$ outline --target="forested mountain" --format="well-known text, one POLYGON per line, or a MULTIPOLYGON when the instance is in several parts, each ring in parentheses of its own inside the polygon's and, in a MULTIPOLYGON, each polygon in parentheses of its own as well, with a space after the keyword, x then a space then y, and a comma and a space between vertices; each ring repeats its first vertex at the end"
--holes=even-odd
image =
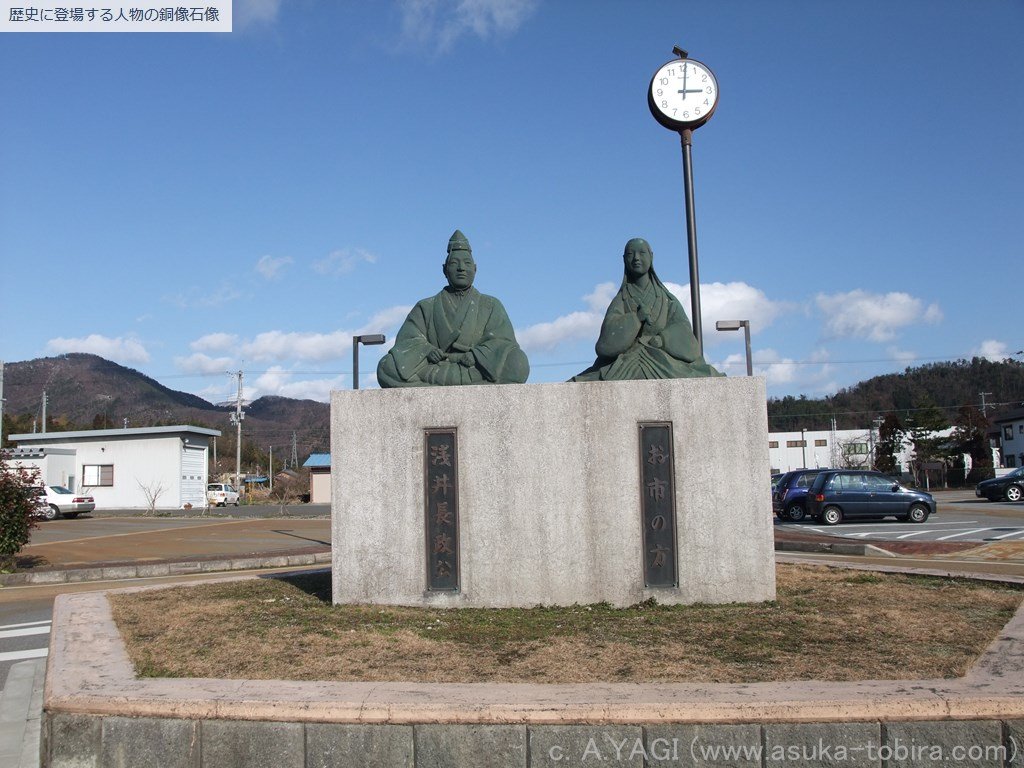
POLYGON ((906 369, 903 373, 878 376, 841 390, 831 397, 817 398, 796 397, 770 398, 768 402, 769 431, 793 431, 801 429, 829 429, 834 417, 838 429, 865 428, 876 418, 894 414, 903 422, 911 421, 916 413, 942 411, 951 425, 962 406, 981 407, 984 392, 987 414, 991 416, 1001 410, 1020 407, 1024 402, 1024 363, 1010 359, 997 363, 981 358, 934 363, 906 369))
MULTIPOLYGON (((173 390, 142 374, 94 355, 72 354, 6 364, 4 380, 4 435, 41 428, 41 393, 48 392, 48 430, 122 427, 126 418, 130 427, 186 423, 220 429, 224 433, 219 445, 222 456, 234 451, 234 430, 229 423, 230 408, 214 405, 195 395, 173 390)), ((768 399, 769 431, 830 428, 833 417, 837 428, 866 428, 875 420, 894 413, 904 424, 925 413, 934 421, 939 410, 952 425, 961 406, 980 406, 983 391, 989 415, 1024 404, 1024 363, 1012 359, 998 362, 978 358, 930 364, 873 378, 824 398, 791 397, 768 399)), ((329 405, 322 402, 267 396, 248 404, 243 429, 243 449, 249 441, 254 457, 274 447, 276 457, 289 457, 294 433, 300 463, 310 451, 329 451, 329 405)))
MULTIPOLYGON (((42 430, 42 395, 45 390, 47 400, 46 431, 174 425, 184 424, 221 430, 223 434, 218 440, 219 457, 234 458, 236 431, 230 422, 231 407, 214 405, 200 397, 171 389, 137 371, 94 355, 74 353, 60 356, 6 364, 4 368, 4 399, 3 433, 5 440, 11 434, 42 430)), ((303 462, 310 451, 329 451, 329 405, 321 402, 270 396, 260 398, 245 406, 246 414, 243 424, 243 464, 267 466, 270 446, 274 448, 276 467, 291 459, 293 441, 298 462, 303 462)))

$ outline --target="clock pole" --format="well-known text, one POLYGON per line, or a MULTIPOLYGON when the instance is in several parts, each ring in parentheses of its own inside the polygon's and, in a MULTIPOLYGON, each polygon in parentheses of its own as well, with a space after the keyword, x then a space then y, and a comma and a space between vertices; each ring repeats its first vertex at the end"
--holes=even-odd
POLYGON ((688 52, 675 45, 673 52, 678 58, 669 61, 655 72, 648 89, 648 105, 652 115, 662 126, 679 134, 681 140, 690 281, 692 328, 699 350, 703 355, 703 340, 700 295, 691 149, 693 131, 705 124, 716 110, 719 95, 717 80, 711 70, 704 64, 688 57, 688 52))
POLYGON ((689 264, 692 323, 693 332, 701 354, 703 354, 703 342, 699 278, 695 209, 694 202, 691 148, 692 144, 692 129, 683 129, 680 133, 683 161, 684 192, 689 264))

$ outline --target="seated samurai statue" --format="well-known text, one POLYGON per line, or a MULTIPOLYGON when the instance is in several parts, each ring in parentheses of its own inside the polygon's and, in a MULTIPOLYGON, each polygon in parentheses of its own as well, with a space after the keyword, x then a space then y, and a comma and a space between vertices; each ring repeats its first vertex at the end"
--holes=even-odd
POLYGON ((443 269, 449 284, 439 293, 417 303, 398 332, 394 346, 381 360, 376 371, 380 387, 440 386, 497 383, 524 383, 529 375, 529 361, 517 343, 511 323, 501 302, 492 296, 482 294, 472 286, 477 269, 468 239, 457 229, 448 243, 448 253, 443 269))
POLYGON ((664 286, 653 269, 653 252, 645 239, 636 238, 628 241, 624 250, 624 276, 621 286, 606 312, 596 346, 597 359, 592 366, 573 377, 570 381, 657 379, 723 376, 704 360, 690 323, 678 299, 664 286))

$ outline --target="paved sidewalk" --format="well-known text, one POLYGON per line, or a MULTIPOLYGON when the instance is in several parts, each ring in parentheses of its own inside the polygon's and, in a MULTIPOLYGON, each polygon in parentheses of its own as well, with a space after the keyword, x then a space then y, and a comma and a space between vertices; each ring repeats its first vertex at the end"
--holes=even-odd
POLYGON ((0 766, 7 768, 38 768, 40 761, 40 727, 46 658, 22 662, 12 666, 0 697, 0 766))
MULTIPOLYGON (((0 576, 0 586, 27 584, 54 583, 161 576, 267 567, 288 567, 330 562, 330 519, 291 519, 169 520, 104 518, 90 521, 76 536, 70 525, 59 539, 29 544, 19 556, 19 572, 0 576)), ((66 521, 74 527, 86 521, 66 521)), ((54 528, 47 533, 52 537, 58 530, 54 528)))

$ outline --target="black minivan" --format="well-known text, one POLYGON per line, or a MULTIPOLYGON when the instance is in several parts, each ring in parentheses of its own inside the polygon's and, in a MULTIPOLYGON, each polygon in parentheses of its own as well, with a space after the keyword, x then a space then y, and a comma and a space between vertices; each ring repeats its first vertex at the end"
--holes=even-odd
POLYGON ((906 488, 893 479, 877 471, 857 470, 829 470, 817 475, 807 494, 807 514, 826 525, 835 525, 847 518, 880 518, 892 516, 915 523, 922 523, 938 511, 934 497, 928 493, 906 488))

